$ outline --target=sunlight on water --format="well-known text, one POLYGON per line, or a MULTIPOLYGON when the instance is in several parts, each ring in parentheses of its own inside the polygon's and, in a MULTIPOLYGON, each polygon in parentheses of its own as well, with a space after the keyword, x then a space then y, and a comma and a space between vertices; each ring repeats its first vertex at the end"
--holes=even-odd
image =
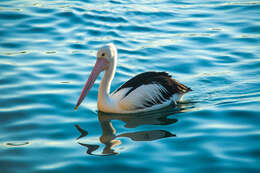
POLYGON ((1 131, 0 140, 0 172, 7 173, 17 172, 21 173, 38 172, 181 172, 259 172, 260 154, 259 146, 260 132, 259 124, 260 90, 260 46, 260 2, 247 0, 215 1, 125 1, 121 0, 101 1, 82 0, 74 1, 55 1, 3 0, 0 4, 0 110, 1 131), (184 84, 190 87, 194 90, 184 96, 183 102, 176 107, 167 108, 162 111, 142 114, 123 115, 107 114, 97 111, 97 100, 99 77, 78 111, 73 110, 81 90, 95 63, 97 49, 110 42, 114 43, 118 49, 118 64, 116 74, 111 87, 112 91, 137 74, 146 71, 165 71, 184 84))

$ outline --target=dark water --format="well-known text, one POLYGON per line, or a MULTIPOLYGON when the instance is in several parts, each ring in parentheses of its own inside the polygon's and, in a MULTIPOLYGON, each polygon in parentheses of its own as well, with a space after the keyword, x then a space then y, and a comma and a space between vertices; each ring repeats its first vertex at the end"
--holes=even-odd
POLYGON ((0 173, 56 172, 163 172, 260 172, 260 16, 260 1, 245 1, 241 0, 221 1, 127 1, 120 0, 102 1, 83 0, 73 1, 58 1, 2 0, 0 4, 0 161, 0 173), (80 92, 94 64, 96 52, 99 47, 112 41, 118 48, 119 56, 117 72, 112 85, 113 90, 138 73, 146 71, 166 71, 194 90, 184 97, 184 102, 175 108, 170 108, 158 113, 148 113, 143 115, 121 116, 98 113, 96 106, 99 79, 78 111, 73 110, 80 92))

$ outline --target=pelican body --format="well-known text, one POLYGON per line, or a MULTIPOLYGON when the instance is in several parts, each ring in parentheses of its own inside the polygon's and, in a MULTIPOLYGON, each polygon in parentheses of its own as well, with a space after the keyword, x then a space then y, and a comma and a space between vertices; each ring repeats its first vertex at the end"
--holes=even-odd
POLYGON ((98 99, 97 106, 99 111, 110 113, 130 113, 146 111, 150 111, 163 108, 172 104, 176 104, 176 102, 180 101, 183 95, 191 90, 190 88, 182 84, 176 80, 172 78, 168 73, 164 72, 145 72, 138 75, 129 80, 113 92, 110 95, 110 88, 113 77, 114 77, 117 63, 117 50, 114 44, 107 44, 99 49, 97 53, 97 60, 95 65, 83 89, 74 110, 76 110, 82 102, 93 85, 99 74, 104 70, 104 74, 99 87, 98 94, 98 99))

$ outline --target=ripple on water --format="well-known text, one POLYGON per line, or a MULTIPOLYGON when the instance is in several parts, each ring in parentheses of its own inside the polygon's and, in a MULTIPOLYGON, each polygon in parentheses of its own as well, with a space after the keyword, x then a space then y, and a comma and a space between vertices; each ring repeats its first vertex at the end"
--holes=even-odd
POLYGON ((19 48, 23 47, 23 44, 21 43, 7 42, 2 42, 0 45, 1 47, 6 48, 11 48, 11 49, 15 48, 19 48))
MULTIPOLYGON (((51 14, 55 12, 56 10, 57 12, 57 9, 51 8, 41 7, 35 7, 37 6, 26 8, 32 12, 42 14, 51 14)), ((48 19, 47 17, 46 21, 48 19)))
POLYGON ((49 25, 56 22, 57 20, 57 18, 55 17, 46 17, 38 18, 40 17, 37 17, 33 18, 31 20, 31 18, 24 22, 28 23, 40 25, 45 25, 45 24, 49 25))
POLYGON ((97 11, 98 12, 92 11, 94 13, 86 13, 81 16, 87 20, 102 22, 117 23, 117 24, 120 23, 126 23, 127 21, 124 17, 118 16, 113 16, 108 13, 110 12, 105 12, 105 14, 104 15, 100 15, 100 13, 101 12, 97 11))
POLYGON ((0 12, 0 20, 4 21, 8 20, 6 21, 11 20, 20 20, 25 19, 31 17, 31 16, 27 14, 23 14, 22 12, 14 12, 6 11, 4 12, 0 12))
POLYGON ((0 60, 0 119, 1 123, 0 168, 2 172, 76 172, 137 172, 259 172, 260 151, 259 146, 259 102, 260 98, 259 81, 259 14, 259 3, 251 1, 236 2, 208 1, 191 2, 181 1, 160 1, 156 2, 138 1, 134 2, 118 1, 101 2, 80 0, 76 1, 46 1, 36 2, 23 0, 21 1, 1 1, 0 20, 0 60), (183 97, 183 102, 176 107, 156 114, 146 114, 129 116, 103 115, 96 111, 99 77, 78 111, 74 111, 74 106, 95 62, 97 48, 109 42, 116 44, 119 57, 117 71, 110 90, 113 90, 138 73, 146 71, 166 71, 180 81, 194 90, 183 97))

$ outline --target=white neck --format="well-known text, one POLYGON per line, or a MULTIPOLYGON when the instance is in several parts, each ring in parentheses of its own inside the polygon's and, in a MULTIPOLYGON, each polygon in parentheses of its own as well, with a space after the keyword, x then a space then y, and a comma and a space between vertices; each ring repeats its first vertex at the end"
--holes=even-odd
POLYGON ((108 109, 113 107, 113 102, 110 97, 110 90, 112 79, 114 78, 116 67, 116 61, 117 57, 115 57, 113 62, 111 62, 108 69, 106 70, 105 71, 100 84, 98 94, 98 109, 102 111, 104 111, 108 109))

